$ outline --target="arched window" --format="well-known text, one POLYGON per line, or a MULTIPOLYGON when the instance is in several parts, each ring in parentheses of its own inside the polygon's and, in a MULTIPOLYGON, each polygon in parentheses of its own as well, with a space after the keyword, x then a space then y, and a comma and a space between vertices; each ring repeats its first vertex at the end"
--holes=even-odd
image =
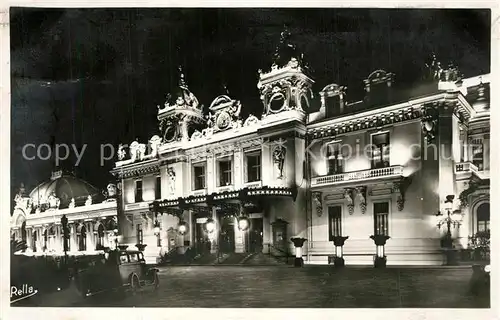
POLYGON ((33 231, 32 240, 32 248, 33 252, 36 252, 37 250, 38 231, 36 230, 33 231))
POLYGON ((104 247, 104 234, 105 234, 103 225, 101 224, 99 224, 96 237, 96 250, 102 250, 104 247))
POLYGON ((86 230, 85 226, 82 226, 80 230, 80 232, 77 236, 78 240, 78 250, 81 251, 86 251, 86 230))
POLYGON ((482 203, 477 209, 477 214, 476 212, 477 218, 477 231, 480 232, 489 231, 490 229, 490 207, 489 203, 482 203))
POLYGON ((22 224, 21 229, 21 240, 25 242, 27 241, 27 235, 26 226, 26 222, 25 220, 22 224))

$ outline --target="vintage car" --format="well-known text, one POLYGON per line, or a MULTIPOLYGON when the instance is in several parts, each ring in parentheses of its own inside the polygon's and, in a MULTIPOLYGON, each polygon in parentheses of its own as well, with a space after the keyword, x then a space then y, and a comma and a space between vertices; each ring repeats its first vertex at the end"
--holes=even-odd
POLYGON ((490 264, 476 264, 472 266, 473 272, 470 283, 470 288, 472 293, 479 296, 485 296, 489 297, 490 293, 490 276, 491 268, 490 264))
POLYGON ((131 291, 135 294, 140 287, 151 286, 155 291, 159 285, 158 269, 147 266, 142 251, 113 250, 103 254, 92 258, 79 265, 76 271, 75 276, 77 287, 81 294, 85 297, 95 296, 102 293, 131 291))

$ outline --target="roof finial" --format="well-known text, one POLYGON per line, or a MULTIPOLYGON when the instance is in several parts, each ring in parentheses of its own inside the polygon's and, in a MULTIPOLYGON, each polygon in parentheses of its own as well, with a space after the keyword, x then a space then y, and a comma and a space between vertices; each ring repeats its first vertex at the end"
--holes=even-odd
POLYGON ((183 88, 187 88, 187 84, 185 78, 185 76, 183 72, 183 68, 180 64, 178 67, 179 75, 179 87, 183 88))

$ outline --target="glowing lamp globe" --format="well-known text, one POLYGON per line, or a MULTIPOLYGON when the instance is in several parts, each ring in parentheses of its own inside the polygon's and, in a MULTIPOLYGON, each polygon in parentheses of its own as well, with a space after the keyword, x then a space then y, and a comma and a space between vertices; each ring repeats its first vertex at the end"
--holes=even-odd
POLYGON ((460 210, 455 210, 451 215, 452 220, 456 221, 460 221, 462 220, 463 216, 460 210))
POLYGON ((249 226, 249 222, 247 218, 240 218, 238 221, 238 228, 242 231, 243 231, 247 230, 249 226))
POLYGON ((157 235, 160 233, 160 227, 159 226, 155 226, 154 229, 154 234, 157 235))
POLYGON ((208 219, 205 225, 205 227, 207 231, 207 232, 212 233, 215 229, 215 223, 212 219, 208 219))
POLYGON ((184 222, 180 222, 178 226, 178 230, 179 234, 183 235, 187 233, 187 229, 188 229, 186 224, 184 222))

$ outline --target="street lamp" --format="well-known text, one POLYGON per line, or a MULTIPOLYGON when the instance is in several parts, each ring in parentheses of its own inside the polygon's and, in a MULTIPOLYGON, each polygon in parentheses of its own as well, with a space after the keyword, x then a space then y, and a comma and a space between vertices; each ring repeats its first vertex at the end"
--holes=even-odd
POLYGON ((187 233, 188 229, 188 227, 186 223, 187 222, 181 221, 180 221, 178 225, 178 230, 179 234, 183 235, 187 233))
MULTIPOLYGON (((446 217, 443 213, 439 212, 436 215, 437 222, 437 226, 440 230, 442 225, 446 225, 446 232, 445 236, 442 240, 441 245, 444 248, 449 249, 453 249, 453 243, 451 231, 451 226, 458 229, 460 227, 463 216, 460 210, 453 210, 453 205, 454 195, 447 195, 444 204, 444 209, 446 212, 446 217)), ((448 265, 452 264, 451 252, 448 252, 447 261, 448 265)))
POLYGON ((215 222, 212 218, 208 218, 205 224, 205 228, 208 233, 210 233, 214 232, 216 225, 215 227, 215 222))
POLYGON ((154 233, 157 237, 160 233, 160 226, 158 220, 155 220, 154 229, 154 233))

